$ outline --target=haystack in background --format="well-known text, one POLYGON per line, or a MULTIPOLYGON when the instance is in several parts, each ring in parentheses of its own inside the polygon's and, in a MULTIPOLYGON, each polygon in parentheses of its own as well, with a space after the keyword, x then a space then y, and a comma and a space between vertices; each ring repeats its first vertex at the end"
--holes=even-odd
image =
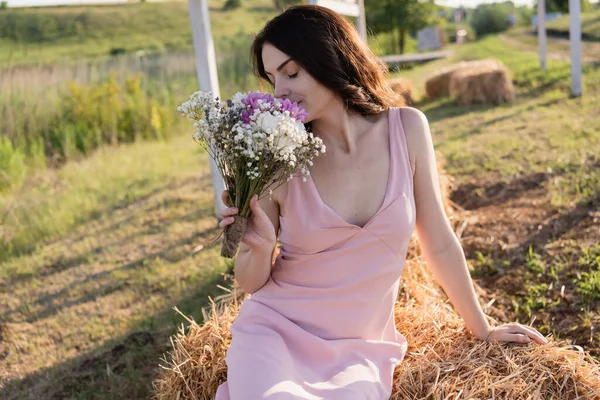
POLYGON ((450 93, 450 82, 453 74, 458 71, 470 68, 477 68, 486 67, 489 69, 499 68, 499 62, 493 59, 483 59, 485 60, 464 61, 444 68, 435 72, 426 79, 425 90, 427 97, 434 99, 448 96, 450 93))
MULTIPOLYGON (((492 343, 476 340, 456 313, 424 262, 415 235, 410 242, 408 257, 402 277, 400 290, 395 307, 396 328, 408 339, 408 353, 395 371, 391 399, 508 399, 513 400, 546 399, 566 400, 575 399, 600 399, 600 364, 578 346, 568 346, 565 342, 544 344, 492 343)), ((171 341, 173 348, 163 361, 159 375, 153 383, 154 389, 153 398, 162 400, 213 399, 219 384, 226 380, 226 352, 231 340, 229 329, 246 294, 235 283, 232 290, 212 301, 209 311, 203 310, 204 322, 201 326, 188 319, 189 327, 181 329, 171 341)), ((464 226, 464 219, 448 198, 452 181, 444 174, 440 174, 440 182, 446 210, 457 235, 464 226)), ((498 324, 492 317, 488 318, 492 327, 498 324)), ((490 304, 481 304, 484 312, 488 311, 490 304)))
POLYGON ((502 103, 511 101, 514 97, 514 87, 509 72, 504 66, 499 64, 495 66, 487 65, 476 67, 472 67, 456 71, 452 74, 449 87, 450 95, 453 96, 460 105, 468 105, 477 103, 482 104, 490 104, 497 105, 502 103))
POLYGON ((388 80, 388 82, 393 91, 401 96, 404 101, 402 105, 408 106, 412 106, 415 104, 414 97, 414 88, 412 84, 408 79, 402 77, 399 77, 388 80))

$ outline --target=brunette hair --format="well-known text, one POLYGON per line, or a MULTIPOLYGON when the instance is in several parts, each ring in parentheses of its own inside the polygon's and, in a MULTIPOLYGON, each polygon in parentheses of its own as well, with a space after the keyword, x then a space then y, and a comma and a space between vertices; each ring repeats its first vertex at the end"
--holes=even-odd
POLYGON ((349 21, 339 14, 325 7, 313 5, 301 5, 289 8, 269 21, 253 41, 251 52, 254 71, 255 75, 271 83, 265 72, 262 60, 262 48, 265 43, 269 43, 288 55, 302 67, 315 79, 323 85, 336 93, 342 100, 349 111, 365 115, 375 115, 391 107, 403 105, 402 97, 392 90, 386 79, 388 72, 386 64, 372 52, 349 21))

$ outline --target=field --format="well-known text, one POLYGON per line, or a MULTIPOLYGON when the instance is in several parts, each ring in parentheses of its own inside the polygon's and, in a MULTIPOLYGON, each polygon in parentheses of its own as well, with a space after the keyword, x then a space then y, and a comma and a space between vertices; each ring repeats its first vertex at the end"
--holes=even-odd
MULTIPOLYGON (((142 399, 148 395, 162 355, 170 347, 169 338, 185 320, 173 307, 201 322, 201 308, 231 282, 226 272, 232 266, 218 255, 219 248, 209 244, 219 232, 212 210, 212 193, 207 157, 189 137, 189 125, 171 120, 161 137, 124 143, 105 143, 80 156, 68 157, 55 167, 26 168, 22 177, 0 192, 0 318, 0 398, 88 399, 113 398, 142 399)), ((466 211, 468 219, 461 238, 475 280, 485 289, 484 301, 494 301, 490 314, 501 322, 530 322, 542 332, 580 345, 600 358, 600 318, 598 313, 600 280, 600 64, 591 59, 584 62, 584 97, 569 97, 569 69, 562 46, 551 47, 547 73, 540 71, 534 49, 525 32, 517 31, 455 48, 453 58, 401 71, 421 92, 427 74, 457 60, 493 57, 501 59, 512 72, 518 96, 513 103, 497 107, 458 107, 452 99, 422 100, 416 105, 428 116, 436 147, 454 181, 452 200, 466 211)), ((149 65, 121 55, 122 76, 142 72, 142 97, 170 110, 193 85, 193 59, 184 51, 155 56, 149 65)), ((22 80, 6 79, 19 96, 41 96, 25 84, 32 81, 58 88, 63 80, 82 75, 79 85, 101 86, 103 82, 72 71, 87 70, 73 63, 44 74, 43 66, 25 70, 22 80)), ((240 86, 253 87, 252 79, 222 85, 225 96, 240 86)), ((93 63, 94 76, 106 78, 113 66, 93 63)), ((237 74, 235 68, 220 75, 223 83, 237 74)), ((60 97, 56 97, 56 109, 61 110, 60 97)), ((57 49, 69 47, 66 43, 58 43, 57 49)), ((25 158, 27 167, 36 158, 25 158)), ((28 121, 38 115, 34 109, 28 121)))
MULTIPOLYGON (((118 4, 114 5, 54 7, 0 10, 0 67, 15 65, 36 65, 68 61, 72 62, 127 53, 148 54, 192 50, 191 24, 186 1, 175 0, 166 2, 118 4)), ((232 10, 223 10, 224 0, 208 0, 211 28, 217 53, 229 54, 228 45, 232 37, 246 37, 257 33, 267 20, 277 14, 271 0, 245 0, 240 8, 232 10)), ((370 37, 370 43, 375 51, 382 54, 390 52, 392 35, 384 34, 379 37, 370 37)), ((406 52, 414 51, 417 42, 408 36, 406 43, 406 52)))
POLYGON ((501 321, 517 320, 523 323, 532 322, 541 332, 578 343, 600 357, 598 326, 600 319, 598 312, 600 285, 600 118, 600 72, 597 61, 584 63, 584 97, 570 97, 570 66, 564 60, 567 56, 554 41, 549 44, 556 57, 549 57, 548 73, 541 73, 534 48, 524 48, 528 40, 511 31, 508 42, 505 37, 492 37, 456 51, 454 59, 410 71, 404 74, 418 83, 432 70, 459 59, 474 59, 494 56, 502 60, 512 72, 518 99, 512 104, 494 108, 475 106, 468 109, 454 105, 451 100, 422 102, 419 106, 430 120, 437 150, 446 159, 446 170, 455 178, 452 200, 467 212, 469 222, 462 235, 462 243, 472 268, 472 276, 486 291, 485 301, 494 301, 493 315, 501 321))
MULTIPOLYGON (((96 6, 78 6, 23 9, 11 9, 0 12, 0 65, 27 64, 36 64, 68 60, 74 60, 139 51, 153 53, 171 50, 183 50, 192 48, 191 26, 188 11, 187 1, 170 1, 157 3, 138 3, 96 6)), ((215 42, 219 45, 235 34, 251 34, 276 12, 268 0, 246 0, 242 8, 231 11, 223 11, 223 1, 211 0, 208 5, 211 18, 211 27, 215 42)))
MULTIPOLYGON (((582 32, 582 36, 585 40, 596 41, 600 41, 600 9, 596 3, 596 10, 585 13, 581 15, 582 32)), ((568 14, 558 19, 547 22, 547 28, 550 34, 568 37, 570 23, 568 14)))

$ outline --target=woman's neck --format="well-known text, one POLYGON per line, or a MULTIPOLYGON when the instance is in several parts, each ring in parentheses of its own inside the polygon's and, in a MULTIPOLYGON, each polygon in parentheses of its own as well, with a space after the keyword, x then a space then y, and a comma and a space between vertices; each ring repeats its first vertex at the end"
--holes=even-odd
POLYGON ((366 118, 357 113, 349 113, 340 101, 339 105, 336 101, 336 104, 331 106, 322 114, 312 121, 312 129, 313 133, 321 138, 327 148, 340 150, 346 153, 354 153, 357 149, 357 144, 359 136, 363 133, 368 131, 374 122, 370 118, 366 118))

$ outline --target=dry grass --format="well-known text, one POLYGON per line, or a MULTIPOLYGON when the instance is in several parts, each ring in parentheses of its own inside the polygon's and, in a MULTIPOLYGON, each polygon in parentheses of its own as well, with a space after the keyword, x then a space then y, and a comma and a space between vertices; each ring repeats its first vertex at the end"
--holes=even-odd
POLYGON ((413 106, 415 103, 414 85, 407 79, 402 77, 398 77, 389 80, 388 82, 393 91, 401 96, 403 100, 403 105, 409 106, 413 106))
POLYGON ((514 97, 515 91, 509 71, 500 63, 494 64, 488 64, 465 68, 454 72, 451 76, 449 87, 449 93, 460 105, 481 104, 490 104, 497 105, 502 103, 511 101, 514 97))
POLYGON ((455 72, 470 68, 478 68, 487 66, 491 68, 496 65, 496 61, 491 59, 483 59, 485 60, 467 61, 463 61, 443 68, 433 73, 426 79, 425 90, 427 97, 431 99, 448 96, 450 93, 450 83, 452 76, 455 72))

